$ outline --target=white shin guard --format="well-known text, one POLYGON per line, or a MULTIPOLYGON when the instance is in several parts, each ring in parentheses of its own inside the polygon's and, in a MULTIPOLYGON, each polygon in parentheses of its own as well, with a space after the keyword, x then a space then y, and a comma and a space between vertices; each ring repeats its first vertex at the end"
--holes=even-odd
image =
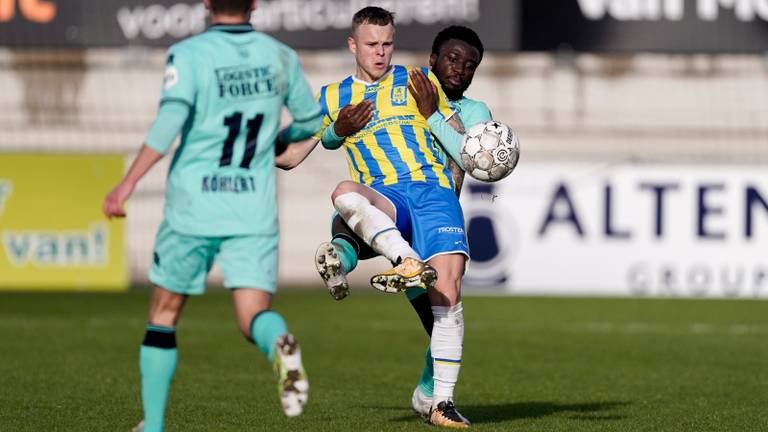
POLYGON ((392 262, 397 262, 398 258, 412 257, 419 258, 417 254, 403 238, 392 220, 382 211, 374 206, 363 196, 355 192, 348 192, 337 197, 334 201, 334 206, 340 215, 355 233, 359 236, 378 253, 384 256, 392 262))
POLYGON ((464 329, 463 310, 461 301, 452 307, 432 306, 434 322, 431 340, 431 346, 434 368, 434 392, 433 405, 445 400, 453 400, 454 388, 456 384, 461 366, 464 329))

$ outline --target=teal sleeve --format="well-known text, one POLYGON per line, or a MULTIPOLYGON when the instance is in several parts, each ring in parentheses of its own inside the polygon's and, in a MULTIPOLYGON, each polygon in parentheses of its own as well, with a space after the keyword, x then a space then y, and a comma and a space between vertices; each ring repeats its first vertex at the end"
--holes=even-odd
POLYGON ((338 149, 343 144, 344 138, 337 135, 334 130, 335 122, 332 122, 323 132, 321 141, 324 148, 331 150, 338 149))
POLYGON ((170 148, 175 138, 180 132, 190 113, 190 106, 185 103, 178 101, 167 101, 161 103, 157 116, 150 129, 145 141, 145 145, 162 154, 166 154, 170 148))
POLYGON ((299 62, 298 57, 294 51, 286 47, 281 54, 286 64, 287 80, 287 88, 284 103, 294 120, 289 126, 281 131, 278 137, 279 141, 285 143, 300 141, 311 137, 319 131, 322 125, 322 114, 320 105, 315 99, 299 62))
POLYGON ((460 147, 461 145, 462 135, 452 128, 438 111, 432 114, 428 120, 428 122, 431 132, 437 139, 443 148, 455 162, 461 166, 460 147))
MULTIPOLYGON (((447 122, 441 114, 436 112, 427 120, 431 131, 447 154, 461 167, 461 161, 460 152, 463 135, 458 133, 447 122)), ((492 120, 492 116, 488 107, 484 103, 469 99, 463 98, 458 114, 466 130, 477 124, 492 120)))
POLYGON ((172 46, 168 51, 162 89, 161 102, 168 101, 180 101, 191 105, 195 104, 197 92, 196 71, 199 67, 195 63, 195 53, 188 48, 178 44, 172 46))
POLYGON ((471 126, 493 120, 492 115, 489 109, 485 103, 473 100, 469 100, 469 102, 463 110, 461 114, 461 118, 467 131, 471 126))

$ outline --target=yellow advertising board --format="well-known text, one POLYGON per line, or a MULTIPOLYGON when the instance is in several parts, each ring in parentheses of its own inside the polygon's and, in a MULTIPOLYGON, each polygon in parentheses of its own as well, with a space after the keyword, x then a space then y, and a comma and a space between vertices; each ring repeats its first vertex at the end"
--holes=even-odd
POLYGON ((122 155, 24 154, 0 154, 0 290, 83 290, 116 291, 125 290, 128 285, 124 238, 124 223, 120 220, 109 221, 101 214, 101 204, 104 196, 122 177, 124 162, 122 155))

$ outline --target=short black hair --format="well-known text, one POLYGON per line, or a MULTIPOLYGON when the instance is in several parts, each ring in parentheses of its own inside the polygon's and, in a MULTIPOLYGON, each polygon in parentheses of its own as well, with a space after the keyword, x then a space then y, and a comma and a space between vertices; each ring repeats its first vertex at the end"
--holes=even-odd
POLYGON ((380 7, 372 6, 368 6, 355 13, 352 20, 352 30, 354 31, 359 25, 366 24, 370 24, 384 26, 391 24, 394 25, 394 13, 380 7))
POLYGON ((436 36, 433 42, 432 49, 432 53, 438 55, 442 45, 451 39, 456 39, 464 42, 474 47, 478 50, 480 56, 480 60, 482 60, 484 52, 484 47, 479 37, 475 31, 467 27, 463 26, 454 25, 441 30, 436 36))
POLYGON ((210 0, 210 8, 213 13, 240 13, 244 14, 250 12, 252 4, 252 0, 210 0))

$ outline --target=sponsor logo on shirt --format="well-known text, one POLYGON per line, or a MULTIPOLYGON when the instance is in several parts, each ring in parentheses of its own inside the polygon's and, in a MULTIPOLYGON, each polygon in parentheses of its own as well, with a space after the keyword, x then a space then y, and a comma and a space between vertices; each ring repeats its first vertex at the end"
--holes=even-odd
POLYGON ((438 233, 449 233, 464 234, 464 229, 461 227, 441 227, 439 228, 438 229, 438 233))
POLYGON ((278 95, 280 89, 277 77, 272 66, 262 66, 256 67, 249 65, 236 66, 216 69, 215 71, 219 98, 226 99, 236 99, 240 100, 244 99, 272 97, 278 95))

